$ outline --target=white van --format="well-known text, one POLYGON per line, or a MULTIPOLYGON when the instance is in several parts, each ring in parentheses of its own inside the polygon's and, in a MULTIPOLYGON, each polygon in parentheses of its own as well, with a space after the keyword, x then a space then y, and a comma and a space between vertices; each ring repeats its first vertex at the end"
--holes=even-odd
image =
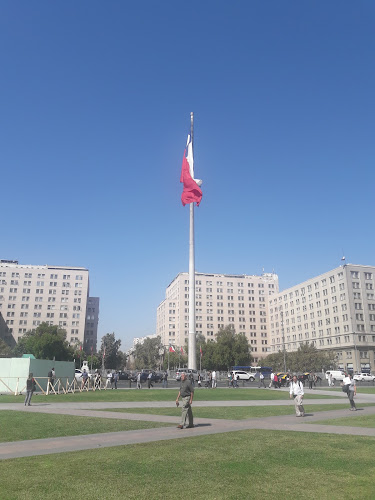
POLYGON ((328 377, 330 373, 332 376, 332 381, 335 382, 336 380, 341 381, 343 380, 345 376, 345 372, 341 371, 342 370, 337 371, 333 370, 327 370, 325 374, 326 379, 328 380, 328 377))

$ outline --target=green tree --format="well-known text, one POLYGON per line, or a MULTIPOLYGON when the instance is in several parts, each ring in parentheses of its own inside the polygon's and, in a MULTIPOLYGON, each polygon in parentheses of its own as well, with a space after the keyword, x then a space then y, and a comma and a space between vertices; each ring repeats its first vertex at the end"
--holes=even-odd
POLYGON ((12 357, 13 353, 13 351, 11 347, 2 339, 0 339, 0 358, 7 358, 12 357))
POLYGON ((236 334, 234 328, 229 325, 220 330, 216 336, 216 345, 212 356, 213 368, 220 370, 228 370, 235 365, 250 365, 252 358, 248 341, 244 334, 236 334))
POLYGON ((170 352, 166 351, 164 355, 163 368, 165 371, 168 367, 168 357, 169 359, 169 369, 174 370, 179 367, 183 367, 187 366, 188 358, 186 354, 182 354, 181 352, 170 352))
POLYGON ((99 359, 102 360, 105 352, 104 360, 104 364, 106 368, 115 369, 121 369, 126 365, 123 362, 124 358, 124 354, 120 351, 121 341, 120 339, 116 340, 115 333, 108 333, 102 337, 101 342, 101 347, 99 351, 99 359))
POLYGON ((135 365, 137 369, 142 369, 146 368, 151 369, 155 369, 159 366, 161 355, 161 350, 163 350, 163 345, 162 345, 160 336, 154 338, 146 338, 142 344, 137 344, 135 348, 134 354, 135 358, 135 365))
POLYGON ((60 328, 56 325, 49 325, 44 322, 39 325, 35 330, 28 331, 19 341, 15 349, 15 353, 19 356, 28 353, 32 354, 38 359, 45 359, 63 361, 69 361, 73 360, 73 349, 71 348, 66 340, 66 331, 60 328))
MULTIPOLYGON (((318 350, 313 344, 305 343, 300 345, 297 351, 291 352, 286 352, 286 363, 287 371, 292 372, 305 372, 310 371, 319 372, 324 371, 330 368, 335 368, 336 364, 335 356, 334 352, 330 351, 318 350)), ((284 371, 284 353, 280 351, 277 353, 273 353, 262 359, 262 365, 272 367, 275 372, 284 371)))

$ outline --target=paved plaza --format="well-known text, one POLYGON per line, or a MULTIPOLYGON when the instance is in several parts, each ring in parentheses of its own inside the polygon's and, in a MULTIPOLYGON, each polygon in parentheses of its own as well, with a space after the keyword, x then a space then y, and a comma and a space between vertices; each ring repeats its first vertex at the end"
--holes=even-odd
MULTIPOLYGON (((375 394, 358 394, 356 401, 359 411, 349 413, 349 401, 344 393, 322 390, 306 391, 306 395, 312 393, 335 397, 324 399, 306 399, 305 405, 343 404, 348 403, 347 409, 314 412, 310 410, 304 418, 297 418, 293 415, 278 416, 240 420, 195 418, 195 428, 182 430, 175 428, 180 421, 179 417, 134 413, 122 413, 110 411, 112 409, 170 408, 174 406, 174 399, 171 393, 171 401, 155 402, 69 402, 65 403, 55 402, 51 399, 36 398, 34 403, 30 408, 18 403, 8 403, 0 404, 0 410, 12 410, 36 413, 59 414, 92 417, 170 423, 172 427, 167 427, 137 430, 42 439, 0 443, 0 459, 5 459, 67 452, 175 439, 183 439, 203 435, 257 429, 279 431, 310 432, 364 436, 375 436, 375 429, 369 428, 313 424, 321 420, 334 419, 350 416, 375 415, 375 406, 361 409, 361 403, 375 403, 375 394)), ((239 407, 262 406, 294 406, 285 390, 285 400, 213 401, 196 401, 192 407, 214 407, 235 406, 239 407)))

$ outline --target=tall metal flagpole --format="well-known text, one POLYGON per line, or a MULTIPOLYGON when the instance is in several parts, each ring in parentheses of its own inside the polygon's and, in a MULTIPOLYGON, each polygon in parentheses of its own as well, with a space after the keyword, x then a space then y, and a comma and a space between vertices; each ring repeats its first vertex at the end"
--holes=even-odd
MULTIPOLYGON (((189 323, 188 352, 188 368, 196 370, 196 319, 195 288, 195 260, 194 237, 194 204, 193 201, 190 205, 190 220, 189 243, 189 323)), ((193 123, 194 117, 193 112, 191 112, 191 142, 193 148, 193 123)))

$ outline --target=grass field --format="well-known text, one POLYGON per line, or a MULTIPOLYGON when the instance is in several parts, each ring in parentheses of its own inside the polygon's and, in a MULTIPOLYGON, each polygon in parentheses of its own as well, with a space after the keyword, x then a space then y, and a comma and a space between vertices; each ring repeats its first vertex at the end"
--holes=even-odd
POLYGON ((375 467, 374 463, 375 439, 366 437, 343 436, 255 430, 213 435, 104 449, 36 457, 7 460, 0 462, 0 488, 2 500, 61 500, 84 497, 94 500, 104 499, 109 500, 124 496, 129 500, 236 500, 241 499, 266 500, 303 498, 309 500, 333 500, 350 499, 373 500, 375 467))
MULTIPOLYGON (((160 389, 144 389, 140 390, 114 390, 89 392, 70 394, 51 395, 47 396, 37 394, 33 396, 32 403, 45 402, 118 402, 126 401, 133 402, 162 401, 173 401, 176 397, 178 390, 160 389)), ((219 388, 214 390, 196 389, 194 396, 195 401, 212 401, 235 400, 277 400, 288 399, 288 393, 285 391, 251 388, 237 389, 219 388)), ((24 403, 24 396, 1 395, 0 398, 0 403, 24 403)), ((328 396, 313 394, 307 394, 304 399, 323 399, 335 397, 340 397, 334 395, 328 396)))
MULTIPOLYGON (((315 422, 318 424, 328 425, 341 426, 351 426, 358 427, 375 428, 375 415, 363 415, 354 417, 348 417, 333 419, 315 422)), ((374 496, 375 499, 375 493, 374 496)))
MULTIPOLYGON (((293 403, 289 406, 271 406, 249 407, 209 407, 205 408, 197 407, 193 407, 193 411, 194 417, 218 419, 230 419, 237 420, 255 418, 262 418, 271 416, 286 415, 294 415, 295 411, 293 403)), ((124 413, 149 414, 181 417, 181 408, 172 407, 170 408, 157 408, 111 409, 109 408, 103 411, 119 412, 124 413)), ((316 405, 311 404, 309 405, 304 405, 306 413, 310 413, 333 410, 348 409, 348 404, 316 405)), ((375 406, 371 404, 365 404, 360 407, 371 406, 375 406)))
POLYGON ((138 421, 117 420, 92 417, 78 417, 74 416, 36 413, 30 413, 15 411, 2 410, 0 413, 0 442, 6 442, 24 440, 66 436, 91 434, 107 432, 112 432, 163 427, 170 424, 138 421))

